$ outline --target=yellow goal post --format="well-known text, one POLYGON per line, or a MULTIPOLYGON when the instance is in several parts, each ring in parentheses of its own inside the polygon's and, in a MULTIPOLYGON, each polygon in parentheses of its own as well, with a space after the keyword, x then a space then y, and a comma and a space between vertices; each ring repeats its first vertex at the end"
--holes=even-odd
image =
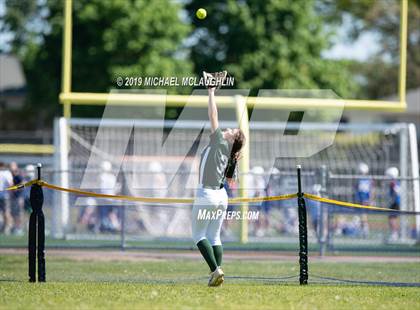
MULTIPOLYGON (((236 96, 218 96, 218 106, 223 107, 231 107, 236 109, 237 120, 240 128, 248 135, 249 129, 248 118, 243 115, 248 113, 246 107, 251 107, 258 101, 258 107, 264 109, 295 109, 312 107, 323 108, 343 107, 347 110, 362 110, 400 112, 406 110, 406 60, 408 0, 400 0, 400 43, 399 88, 399 101, 360 100, 354 99, 287 98, 277 97, 250 97, 244 98, 236 96)), ((63 33, 62 86, 59 100, 63 107, 64 118, 70 118, 72 105, 103 105, 108 104, 119 105, 152 106, 161 101, 161 95, 141 94, 121 94, 78 92, 72 92, 72 10, 73 0, 65 0, 64 5, 64 22, 63 33)), ((166 98, 166 106, 173 107, 182 107, 188 101, 190 107, 207 107, 207 96, 195 96, 169 95, 166 98)), ((240 175, 245 176, 249 169, 249 142, 243 152, 243 158, 240 168, 240 175)), ((243 221, 241 229, 241 242, 247 242, 247 223, 243 221)), ((246 197, 246 189, 243 188, 240 194, 246 197)), ((244 205, 243 210, 248 206, 244 205)))

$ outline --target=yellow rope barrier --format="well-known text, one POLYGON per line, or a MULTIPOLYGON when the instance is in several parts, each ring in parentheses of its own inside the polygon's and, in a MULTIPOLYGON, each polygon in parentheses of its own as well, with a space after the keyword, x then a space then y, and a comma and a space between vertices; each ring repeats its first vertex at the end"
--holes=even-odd
MULTIPOLYGON (((85 191, 77 189, 67 188, 61 187, 54 185, 48 183, 44 181, 38 181, 37 183, 42 186, 55 190, 67 192, 76 194, 81 195, 94 197, 101 198, 132 201, 154 203, 193 203, 195 199, 191 198, 180 198, 144 197, 136 197, 132 196, 118 195, 102 194, 89 191, 85 191)), ((247 198, 241 197, 233 198, 229 199, 229 203, 236 204, 247 202, 257 202, 279 200, 286 200, 296 198, 298 194, 290 194, 284 195, 263 197, 247 198)))
POLYGON ((362 205, 353 203, 340 201, 332 199, 325 198, 318 196, 304 193, 303 196, 308 199, 325 203, 336 205, 353 208, 368 210, 382 211, 387 212, 391 212, 409 214, 414 214, 412 215, 420 214, 420 212, 410 211, 406 211, 398 210, 387 208, 371 206, 362 205))
POLYGON ((243 198, 239 197, 235 198, 231 198, 229 199, 229 203, 241 203, 246 202, 250 203, 254 202, 273 201, 287 200, 295 198, 297 198, 297 194, 284 194, 286 195, 270 196, 261 197, 247 198, 243 198))
MULTIPOLYGON (((103 194, 94 192, 71 188, 66 188, 51 184, 41 180, 33 180, 25 183, 13 186, 7 188, 6 191, 18 190, 31 185, 36 184, 53 190, 62 191, 79 195, 95 197, 100 198, 122 200, 152 203, 160 203, 164 204, 173 203, 189 204, 194 202, 194 198, 177 198, 155 197, 139 197, 120 195, 103 194)), ((418 215, 420 212, 396 210, 392 209, 379 207, 362 205, 358 204, 320 197, 316 195, 304 193, 303 196, 308 199, 324 203, 358 209, 379 211, 418 215)), ((234 204, 238 204, 246 202, 251 203, 267 201, 275 201, 288 200, 299 197, 297 194, 286 194, 284 195, 257 197, 250 198, 244 197, 229 198, 229 203, 234 204)))
POLYGON ((38 180, 34 180, 24 183, 12 186, 9 187, 4 190, 5 191, 12 191, 21 189, 25 187, 31 186, 32 185, 38 183, 38 180))
POLYGON ((191 203, 195 200, 191 198, 160 198, 154 197, 156 198, 146 197, 139 197, 120 195, 102 194, 89 191, 85 191, 77 189, 67 188, 62 187, 50 184, 44 181, 39 181, 39 185, 55 190, 62 191, 72 193, 79 195, 110 199, 122 200, 142 202, 155 203, 191 203))

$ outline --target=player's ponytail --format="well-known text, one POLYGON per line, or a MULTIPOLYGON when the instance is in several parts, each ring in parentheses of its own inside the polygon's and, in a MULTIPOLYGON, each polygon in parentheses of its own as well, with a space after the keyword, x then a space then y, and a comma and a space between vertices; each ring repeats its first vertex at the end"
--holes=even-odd
POLYGON ((237 178, 236 168, 237 164, 238 159, 239 161, 241 150, 242 148, 245 143, 245 136, 243 132, 239 129, 235 135, 231 150, 231 155, 229 159, 227 167, 225 171, 225 177, 229 179, 236 178, 237 178))
POLYGON ((234 137, 234 140, 231 151, 231 155, 230 160, 234 162, 235 162, 239 159, 241 150, 244 144, 246 139, 244 134, 242 130, 240 128, 236 133, 234 137))

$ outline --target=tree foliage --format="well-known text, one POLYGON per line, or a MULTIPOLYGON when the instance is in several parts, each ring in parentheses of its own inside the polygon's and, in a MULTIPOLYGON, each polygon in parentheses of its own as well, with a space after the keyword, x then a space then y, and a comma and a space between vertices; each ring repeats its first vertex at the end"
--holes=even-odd
MULTIPOLYGON (((180 5, 170 0, 149 1, 145 0, 115 0, 111 1, 95 0, 78 0, 73 2, 73 52, 72 91, 105 92, 116 86, 115 79, 119 76, 182 76, 191 73, 192 64, 186 57, 183 48, 183 43, 190 30, 189 25, 179 17, 180 5)), ((4 17, 3 30, 14 33, 13 39, 10 43, 13 52, 20 56, 23 63, 28 85, 28 101, 32 110, 37 110, 38 124, 49 127, 52 116, 58 114, 58 95, 60 91, 61 79, 63 8, 63 1, 51 0, 44 1, 26 0, 7 0, 6 5, 7 9, 4 17)))
POLYGON ((209 71, 227 69, 235 78, 237 88, 251 88, 254 94, 260 89, 331 89, 341 96, 348 98, 355 90, 355 86, 349 73, 338 61, 322 59, 321 55, 322 51, 328 48, 328 34, 323 26, 323 19, 316 15, 314 1, 310 0, 303 1, 273 0, 262 1, 256 0, 245 0, 241 1, 229 0, 193 0, 186 6, 191 17, 199 7, 205 7, 208 13, 207 19, 203 20, 194 19, 193 23, 195 27, 194 36, 196 42, 192 47, 191 55, 197 71, 205 70, 209 71))
MULTIPOLYGON (((347 32, 349 41, 353 41, 360 37, 361 34, 369 32, 376 36, 380 45, 378 52, 365 62, 357 63, 353 64, 353 70, 354 74, 360 75, 362 83, 360 97, 378 99, 398 93, 398 76, 400 61, 399 55, 400 43, 400 13, 401 5, 400 0, 383 0, 379 1, 363 0, 341 0, 333 1, 323 0, 320 10, 326 18, 329 23, 341 24, 344 15, 350 15, 353 21, 351 29, 347 32)), ((412 89, 420 86, 420 29, 419 25, 420 17, 420 0, 412 0, 408 2, 408 30, 407 53, 407 89, 412 89)))
MULTIPOLYGON (((73 5, 73 58, 72 90, 83 92, 106 92, 115 86, 116 76, 187 76, 193 74, 199 75, 202 70, 213 71, 225 69, 235 77, 236 88, 250 88, 255 96, 260 89, 330 89, 345 98, 379 98, 396 93, 399 61, 399 0, 383 0, 379 1, 363 0, 304 0, 300 1, 284 0, 187 0, 183 1, 161 0, 156 1, 138 0, 74 0, 73 5), (354 25, 348 32, 348 40, 353 41, 366 31, 374 33, 378 36, 381 47, 380 51, 366 62, 334 60, 322 58, 322 53, 330 48, 334 27, 340 27, 344 15, 351 15, 354 25), (200 7, 206 8, 208 15, 204 20, 195 19, 195 11, 200 7)), ((6 11, 0 22, 0 30, 5 33, 12 33, 9 51, 19 56, 23 64, 28 84, 28 104, 21 113, 37 116, 31 119, 41 127, 50 127, 52 116, 60 114, 58 100, 61 85, 63 1, 53 0, 5 0, 6 11)), ((408 88, 418 87, 420 78, 420 31, 417 23, 420 18, 420 0, 409 1, 408 88)), ((179 93, 189 93, 191 89, 183 87, 168 90, 179 93)), ((17 121, 23 115, 16 116, 16 123, 19 127, 26 126, 17 121)), ((0 47, 0 52, 9 52, 8 48, 0 47)), ((28 119, 27 126, 34 127, 28 119)))

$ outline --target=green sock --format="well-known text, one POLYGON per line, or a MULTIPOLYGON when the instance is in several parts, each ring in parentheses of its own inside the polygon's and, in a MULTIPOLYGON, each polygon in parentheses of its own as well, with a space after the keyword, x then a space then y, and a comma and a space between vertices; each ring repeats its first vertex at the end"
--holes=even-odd
POLYGON ((212 272, 217 269, 217 264, 213 251, 213 249, 210 243, 207 239, 203 239, 197 243, 197 247, 198 247, 202 255, 206 261, 209 267, 212 272))
POLYGON ((222 245, 216 245, 212 246, 215 258, 218 266, 221 266, 222 263, 223 249, 222 245))

